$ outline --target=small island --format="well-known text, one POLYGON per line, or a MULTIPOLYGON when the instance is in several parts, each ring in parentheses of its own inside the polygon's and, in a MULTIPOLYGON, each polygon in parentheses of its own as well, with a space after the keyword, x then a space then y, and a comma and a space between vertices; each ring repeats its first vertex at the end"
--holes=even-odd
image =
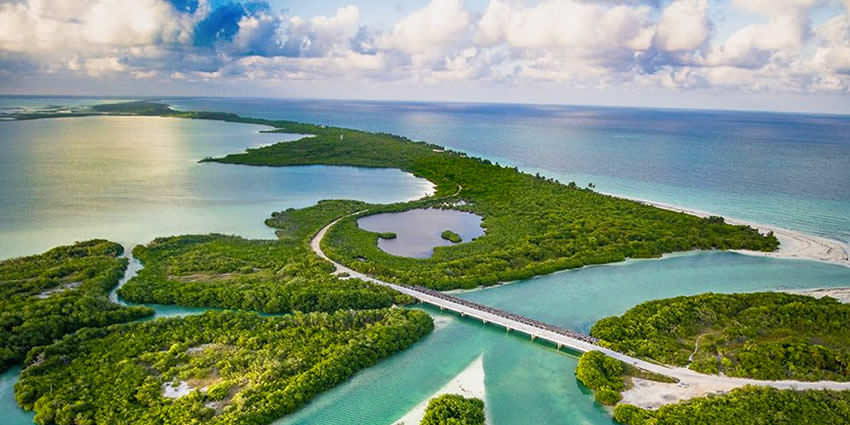
POLYGON ((381 232, 377 234, 380 239, 390 240, 395 239, 397 238, 397 234, 393 232, 381 232))
POLYGON ((460 395, 454 394, 447 394, 430 400, 424 416, 419 425, 485 425, 484 402, 477 398, 466 398, 460 395))
POLYGON ((442 240, 443 239, 449 241, 456 244, 462 242, 462 239, 460 235, 450 230, 446 230, 441 233, 442 240))

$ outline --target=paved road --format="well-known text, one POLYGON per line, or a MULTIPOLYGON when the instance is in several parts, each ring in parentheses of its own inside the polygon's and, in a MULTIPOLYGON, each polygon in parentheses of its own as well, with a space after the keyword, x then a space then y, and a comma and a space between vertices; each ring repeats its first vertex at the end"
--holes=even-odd
POLYGON ((444 309, 521 332, 580 352, 599 351, 611 357, 645 370, 678 379, 681 385, 697 385, 706 388, 706 393, 718 390, 727 391, 732 388, 748 385, 768 386, 780 389, 793 389, 797 390, 816 389, 850 390, 850 382, 820 381, 813 382, 788 380, 778 381, 769 381, 702 374, 683 367, 673 367, 650 362, 623 354, 597 345, 595 338, 566 329, 546 324, 507 312, 495 309, 425 288, 391 283, 376 279, 331 260, 321 249, 321 242, 329 229, 343 218, 340 218, 323 227, 310 242, 312 250, 320 257, 336 266, 336 274, 345 273, 352 277, 391 288, 415 298, 422 302, 444 309))

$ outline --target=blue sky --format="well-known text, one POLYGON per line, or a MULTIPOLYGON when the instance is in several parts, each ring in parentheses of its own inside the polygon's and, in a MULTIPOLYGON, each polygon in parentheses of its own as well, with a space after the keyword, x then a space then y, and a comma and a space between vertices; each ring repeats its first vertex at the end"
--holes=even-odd
POLYGON ((206 95, 583 104, 776 110, 850 113, 850 0, 399 0, 393 1, 185 0, 0 0, 0 94, 206 95))

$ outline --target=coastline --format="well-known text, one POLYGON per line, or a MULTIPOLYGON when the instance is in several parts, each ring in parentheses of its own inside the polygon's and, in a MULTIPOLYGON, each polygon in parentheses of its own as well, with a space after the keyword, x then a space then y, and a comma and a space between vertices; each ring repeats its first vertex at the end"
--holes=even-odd
POLYGON ((789 294, 810 296, 815 298, 830 297, 835 299, 842 303, 850 303, 850 287, 846 287, 842 288, 823 288, 791 290, 780 290, 779 292, 789 293, 789 294))
POLYGON ((394 425, 416 425, 420 423, 424 416, 428 405, 431 399, 447 394, 457 394, 467 398, 478 398, 485 401, 485 373, 483 365, 483 355, 479 355, 476 359, 471 362, 467 367, 441 388, 418 404, 403 416, 392 423, 394 425))
MULTIPOLYGON (((746 250, 731 250, 729 251, 746 255, 790 259, 810 260, 850 267, 850 246, 843 242, 776 226, 748 221, 724 216, 725 221, 729 224, 750 226, 764 233, 772 232, 781 244, 777 252, 765 252, 746 250)), ((671 211, 684 213, 704 218, 715 215, 708 212, 655 201, 611 193, 599 192, 601 194, 634 201, 644 204, 671 211)))

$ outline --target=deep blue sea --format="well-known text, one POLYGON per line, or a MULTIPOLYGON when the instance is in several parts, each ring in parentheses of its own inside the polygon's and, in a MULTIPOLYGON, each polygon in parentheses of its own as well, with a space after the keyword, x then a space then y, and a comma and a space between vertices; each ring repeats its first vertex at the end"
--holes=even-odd
MULTIPOLYGON (((179 109, 228 111, 248 116, 304 121, 388 132, 435 143, 565 181, 593 182, 598 190, 674 204, 850 241, 850 117, 738 112, 625 109, 588 107, 332 101, 179 98, 166 100, 179 109)), ((271 211, 308 205, 320 199, 344 197, 380 202, 418 198, 432 189, 429 183, 400 171, 331 167, 269 168, 197 163, 198 159, 292 138, 288 135, 259 134, 257 126, 160 118, 100 117, 0 123, 0 258, 39 252, 54 245, 92 237, 107 237, 129 245, 172 234, 221 232, 253 237, 273 237, 261 222, 271 211)), ((487 417, 491 425, 612 425, 612 418, 573 377, 577 357, 493 327, 428 309, 440 325, 421 342, 316 398, 301 410, 276 422, 280 425, 389 425, 443 386, 472 361, 482 355, 485 373, 487 417)), ((462 293, 462 297, 579 330, 587 330, 595 321, 649 299, 705 292, 730 292, 850 286, 850 268, 807 261, 770 259, 723 252, 702 252, 562 272, 484 290, 462 293)), ((12 389, 19 369, 0 374, 0 424, 31 425, 32 414, 16 408, 12 389)), ((0 97, 0 112, 66 105, 77 108, 103 101, 95 98, 0 97)), ((159 308, 160 315, 194 313, 199 309, 159 308)))
POLYGON ((565 181, 596 184, 597 190, 680 205, 751 221, 767 223, 850 242, 850 116, 728 111, 704 111, 593 107, 477 104, 247 99, 171 99, 181 109, 229 111, 249 116, 319 123, 400 134, 418 140, 424 140, 565 181))

